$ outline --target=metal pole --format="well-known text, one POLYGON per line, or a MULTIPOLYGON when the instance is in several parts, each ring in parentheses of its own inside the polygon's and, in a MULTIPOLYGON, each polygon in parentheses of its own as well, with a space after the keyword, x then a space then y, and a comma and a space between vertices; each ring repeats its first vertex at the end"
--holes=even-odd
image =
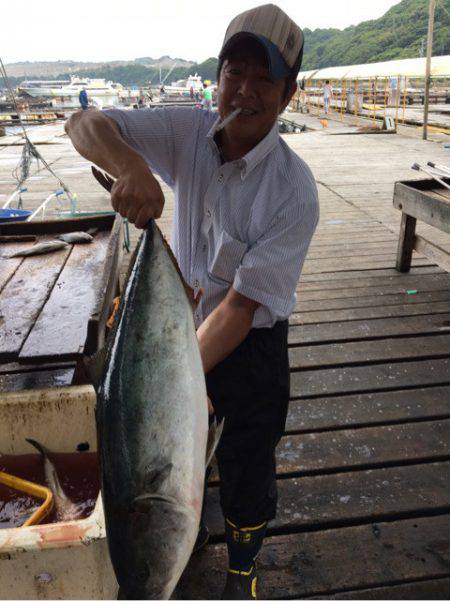
POLYGON ((395 126, 396 130, 398 126, 398 115, 399 111, 400 93, 401 93, 400 86, 400 76, 397 77, 396 97, 396 103, 395 122, 395 126))
POLYGON ((429 5, 429 18, 428 27, 427 50, 426 66, 425 87, 424 107, 423 126, 423 139, 426 140, 427 136, 428 116, 430 84, 431 61, 433 41, 434 15, 435 11, 435 0, 430 0, 429 5))

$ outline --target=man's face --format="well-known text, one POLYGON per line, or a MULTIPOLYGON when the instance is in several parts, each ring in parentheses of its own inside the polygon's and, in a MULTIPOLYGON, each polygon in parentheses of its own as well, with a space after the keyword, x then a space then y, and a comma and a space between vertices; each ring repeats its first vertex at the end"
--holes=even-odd
POLYGON ((295 85, 286 95, 286 79, 273 80, 267 67, 265 56, 262 50, 250 46, 250 49, 238 48, 230 57, 226 58, 221 69, 218 87, 218 110, 222 119, 238 107, 242 109, 239 115, 226 126, 226 133, 236 141, 241 140, 247 143, 257 143, 270 131, 278 116, 284 109, 295 90, 295 85))

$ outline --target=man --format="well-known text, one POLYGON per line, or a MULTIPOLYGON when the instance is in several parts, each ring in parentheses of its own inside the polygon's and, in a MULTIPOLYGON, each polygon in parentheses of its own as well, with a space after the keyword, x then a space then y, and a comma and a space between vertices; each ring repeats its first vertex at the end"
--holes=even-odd
POLYGON ((86 89, 83 87, 81 91, 80 89, 79 96, 79 100, 81 108, 83 111, 88 109, 89 107, 89 103, 86 89))
POLYGON ((326 80, 326 82, 323 89, 324 99, 324 106, 325 114, 329 113, 330 102, 333 97, 333 92, 332 87, 329 80, 326 80))
POLYGON ((203 109, 207 111, 211 111, 212 109, 212 91, 210 87, 209 88, 207 82, 203 83, 203 89, 202 94, 203 98, 202 105, 203 109))
POLYGON ((275 5, 263 5, 237 16, 229 25, 219 57, 218 80, 218 117, 210 112, 181 107, 150 110, 76 113, 68 122, 67 130, 78 151, 117 178, 112 190, 112 207, 140 228, 161 215, 165 198, 150 169, 155 171, 176 191, 172 246, 186 281, 202 296, 194 315, 210 401, 218 418, 225 417, 224 432, 216 454, 219 468, 221 504, 224 515, 229 564, 223 599, 249 599, 257 597, 255 559, 261 547, 268 521, 275 517, 277 498, 275 471, 275 447, 283 434, 289 398, 289 371, 287 347, 288 318, 295 305, 295 291, 305 256, 318 219, 317 192, 312 173, 279 136, 277 120, 295 91, 303 50, 303 36, 299 27, 275 5), (239 114, 221 128, 220 124, 239 108, 239 114))

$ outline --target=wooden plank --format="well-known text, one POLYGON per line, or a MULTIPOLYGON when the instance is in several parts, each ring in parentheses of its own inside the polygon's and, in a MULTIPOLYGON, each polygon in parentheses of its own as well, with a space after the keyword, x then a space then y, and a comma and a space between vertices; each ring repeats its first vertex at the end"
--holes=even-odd
POLYGON ((53 363, 35 364, 25 364, 14 362, 10 363, 6 363, 0 364, 0 374, 8 374, 23 373, 31 371, 40 371, 69 368, 75 369, 76 363, 72 361, 73 362, 65 362, 57 364, 53 363))
POLYGON ((306 301, 314 301, 324 299, 334 299, 359 298, 363 299, 381 297, 381 299, 388 295, 399 294, 406 296, 409 290, 415 290, 419 293, 426 292, 444 291, 449 289, 450 281, 448 284, 444 277, 443 282, 439 277, 434 279, 425 276, 419 279, 405 282, 377 286, 357 287, 331 288, 319 287, 316 289, 304 289, 300 287, 297 292, 299 302, 306 301))
POLYGON ((102 277, 104 263, 108 246, 109 231, 102 231, 97 234, 93 242, 88 245, 75 245, 65 265, 47 302, 24 344, 19 356, 19 360, 25 362, 71 359, 82 353, 86 341, 88 321, 97 302, 97 293, 102 277))
POLYGON ((333 243, 342 242, 342 243, 347 242, 350 238, 353 243, 365 244, 367 242, 372 242, 376 241, 382 243, 396 240, 396 236, 387 230, 383 232, 368 235, 362 233, 350 235, 346 234, 336 234, 329 236, 315 234, 311 243, 310 248, 314 248, 324 246, 328 246, 333 243))
POLYGON ((307 256, 308 260, 314 259, 325 258, 332 256, 335 258, 339 257, 362 256, 372 256, 375 252, 377 256, 384 255, 395 256, 396 246, 395 242, 383 243, 375 243, 353 244, 347 241, 341 244, 331 244, 327 246, 323 246, 310 248, 307 256))
MULTIPOLYGON (((357 588, 365 588, 400 583, 406 581, 447 577, 450 573, 450 516, 442 516, 400 520, 394 523, 378 522, 373 524, 271 537, 267 538, 258 561, 258 596, 262 599, 309 597, 314 594, 330 594, 357 588)), ((210 544, 204 551, 192 557, 178 588, 176 597, 187 599, 219 599, 224 585, 227 556, 225 544, 210 544)))
POLYGON ((335 344, 325 344, 297 347, 290 347, 289 352, 289 360, 291 369, 308 369, 312 368, 336 366, 342 367, 351 364, 363 364, 378 361, 386 361, 419 358, 441 358, 450 356, 450 333, 440 335, 409 338, 386 339, 357 342, 351 342, 335 344))
POLYGON ((433 580, 427 580, 389 586, 382 586, 374 588, 356 590, 329 596, 312 596, 309 598, 318 599, 332 599, 363 600, 367 599, 394 600, 398 599, 403 600, 407 599, 422 600, 449 600, 450 578, 438 578, 433 580))
MULTIPOLYGON (((369 269, 378 269, 387 268, 395 264, 395 256, 383 255, 383 256, 370 258, 366 257, 348 257, 340 259, 318 259, 308 260, 303 267, 302 273, 306 275, 310 274, 348 271, 352 271, 356 269, 364 270, 369 269)), ((419 257, 413 260, 415 266, 426 265, 431 265, 430 261, 425 258, 419 257)))
MULTIPOLYGON (((424 465, 416 465, 306 477, 283 479, 278 480, 278 510, 276 519, 270 523, 269 534, 273 533, 301 531, 319 527, 326 528, 383 520, 415 515, 450 511, 450 462, 429 463, 424 470, 424 465)), ((205 508, 205 520, 212 535, 217 538, 224 536, 224 523, 220 504, 218 487, 210 487, 207 492, 205 508)))
POLYGON ((42 370, 16 373, 0 374, 0 392, 8 392, 32 389, 66 386, 71 385, 74 374, 74 368, 62 368, 60 369, 42 370))
POLYGON ((84 217, 76 217, 68 219, 53 220, 25 222, 17 222, 9 224, 0 223, 0 235, 16 235, 23 234, 50 235, 81 230, 85 231, 91 228, 96 228, 101 231, 108 231, 112 228, 115 217, 115 213, 111 211, 111 214, 105 215, 96 215, 84 217))
POLYGON ((346 469, 365 468, 423 461, 450 459, 450 420, 444 419, 440 421, 422 422, 324 432, 283 436, 277 448, 278 473, 283 475, 292 474, 310 474, 328 471, 345 471, 346 469))
POLYGON ((106 325, 106 322, 110 314, 112 302, 118 291, 120 265, 122 257, 123 237, 123 221, 121 217, 117 215, 110 233, 106 252, 106 256, 103 267, 101 280, 96 291, 96 299, 89 318, 85 347, 85 354, 91 355, 104 345, 106 325))
POLYGON ((331 283, 335 284, 343 281, 344 279, 349 280, 354 280, 355 285, 359 280, 363 279, 365 283, 359 284, 363 286, 368 285, 373 285, 391 283, 402 281, 406 282, 414 276, 434 275, 439 274, 444 277, 448 277, 448 274, 438 267, 434 266, 415 267, 407 274, 401 274, 395 268, 358 271, 351 271, 343 273, 339 273, 334 275, 314 274, 302 276, 301 280, 304 284, 321 283, 327 285, 331 283), (385 280, 378 280, 378 278, 385 278, 385 280))
POLYGON ((33 242, 27 242, 23 243, 14 243, 2 244, 0 259, 0 292, 1 292, 10 279, 12 277, 23 261, 23 257, 9 258, 10 255, 20 250, 28 248, 34 244, 33 242))
POLYGON ((350 237, 354 234, 357 236, 363 232, 366 237, 368 237, 372 234, 379 234, 384 235, 386 229, 385 225, 377 224, 371 217, 359 220, 352 219, 351 221, 333 225, 326 225, 322 222, 319 222, 319 225, 314 235, 318 239, 325 237, 335 240, 335 236, 341 236, 350 237))
POLYGON ((17 356, 26 338, 49 295, 64 265, 71 250, 70 246, 57 252, 45 255, 40 255, 28 257, 22 262, 0 295, 0 314, 2 318, 0 330, 0 360, 10 360, 17 356))
MULTIPOLYGON (((450 419, 443 419, 424 422, 403 423, 381 426, 287 435, 283 436, 276 450, 277 466, 277 475, 284 477, 297 475, 302 476, 376 468, 398 465, 450 460, 450 419)), ((216 485, 219 481, 218 468, 214 465, 209 482, 216 485)))
POLYGON ((303 370, 291 373, 291 398, 301 398, 334 394, 353 393, 380 390, 417 387, 450 384, 450 358, 430 359, 426 361, 408 361, 397 363, 385 363, 323 369, 303 370))
POLYGON ((319 310, 296 312, 289 317, 289 323, 293 325, 340 322, 342 321, 367 320, 392 317, 399 317, 417 315, 424 315, 444 313, 450 313, 450 302, 436 302, 432 303, 423 303, 370 307, 355 308, 318 311, 319 310))
POLYGON ((381 424, 388 424, 429 419, 446 418, 450 416, 450 386, 432 386, 434 387, 389 391, 381 391, 370 393, 350 394, 342 396, 318 397, 310 399, 292 400, 289 405, 286 427, 286 433, 298 433, 366 426, 381 424))
POLYGON ((370 320, 359 320, 347 322, 337 322, 321 324, 310 324, 299 326, 294 325, 289 328, 289 345, 297 344, 326 343, 341 340, 365 340, 387 337, 439 333, 449 332, 450 326, 450 314, 439 314, 437 315, 411 316, 392 318, 385 318, 370 320))
MULTIPOLYGON (((400 293, 389 294, 389 287, 381 293, 370 295, 371 288, 368 296, 355 296, 339 298, 328 298, 312 300, 298 300, 293 312, 326 311, 364 307, 400 305, 409 305, 419 303, 432 303, 440 301, 450 301, 450 290, 439 290, 428 292, 420 291, 410 294, 404 291, 400 293)), ((377 293, 378 287, 375 291, 377 293)))

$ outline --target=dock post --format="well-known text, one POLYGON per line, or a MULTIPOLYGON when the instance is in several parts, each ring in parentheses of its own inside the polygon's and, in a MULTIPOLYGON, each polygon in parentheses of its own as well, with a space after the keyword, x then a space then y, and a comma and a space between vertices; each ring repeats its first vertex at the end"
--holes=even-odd
POLYGON ((416 222, 416 218, 406 214, 407 213, 402 213, 397 254, 396 269, 401 272, 409 272, 411 265, 412 254, 414 246, 416 222))
POLYGON ((431 77, 430 78, 431 66, 431 60, 433 41, 434 18, 435 6, 435 0, 430 0, 429 7, 428 38, 427 36, 427 54, 426 65, 425 86, 424 108, 423 127, 423 139, 427 141, 428 114, 429 104, 429 96, 431 77))

